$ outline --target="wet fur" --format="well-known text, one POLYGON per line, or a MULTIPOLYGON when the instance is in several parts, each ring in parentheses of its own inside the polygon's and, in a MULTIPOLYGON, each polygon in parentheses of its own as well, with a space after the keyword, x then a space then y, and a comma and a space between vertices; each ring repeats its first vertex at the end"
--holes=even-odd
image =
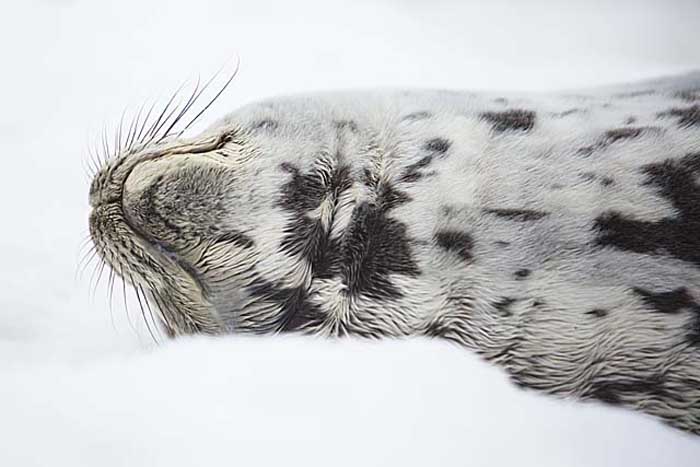
POLYGON ((161 311, 161 321, 168 333, 271 333, 292 331, 332 336, 355 335, 370 337, 426 335, 453 340, 506 369, 518 384, 558 395, 625 405, 653 414, 680 428, 700 435, 700 99, 700 73, 592 91, 543 95, 476 94, 448 91, 391 91, 334 93, 274 99, 242 107, 193 140, 164 138, 156 144, 137 145, 103 166, 93 185, 91 231, 99 253, 121 275, 144 291, 161 311))

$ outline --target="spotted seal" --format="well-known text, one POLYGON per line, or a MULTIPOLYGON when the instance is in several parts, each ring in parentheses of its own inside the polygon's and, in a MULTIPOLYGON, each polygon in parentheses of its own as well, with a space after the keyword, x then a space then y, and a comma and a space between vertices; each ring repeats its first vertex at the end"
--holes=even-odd
POLYGON ((228 115, 198 136, 186 138, 172 129, 185 108, 134 122, 111 158, 101 163, 90 188, 90 230, 97 254, 143 298, 169 335, 192 334, 299 332, 327 336, 434 336, 458 343, 506 369, 517 384, 557 395, 624 405, 652 414, 681 429, 700 435, 700 73, 574 93, 516 95, 446 91, 362 91, 280 97, 245 106, 228 115))

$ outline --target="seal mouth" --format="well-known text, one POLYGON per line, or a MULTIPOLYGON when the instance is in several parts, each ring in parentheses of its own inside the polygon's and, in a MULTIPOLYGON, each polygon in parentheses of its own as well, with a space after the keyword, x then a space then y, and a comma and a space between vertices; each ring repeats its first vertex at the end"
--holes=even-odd
POLYGON ((89 218, 90 235, 97 254, 110 269, 135 291, 145 320, 146 314, 145 306, 151 316, 155 315, 161 327, 168 336, 199 333, 217 334, 223 331, 223 325, 214 307, 208 302, 206 288, 196 270, 184 259, 164 243, 140 227, 138 222, 130 216, 125 206, 125 186, 134 170, 142 164, 179 155, 190 155, 216 150, 231 139, 225 134, 199 138, 195 141, 164 141, 153 146, 130 151, 116 159, 107 162, 94 177, 90 191, 90 204, 92 208, 89 218))

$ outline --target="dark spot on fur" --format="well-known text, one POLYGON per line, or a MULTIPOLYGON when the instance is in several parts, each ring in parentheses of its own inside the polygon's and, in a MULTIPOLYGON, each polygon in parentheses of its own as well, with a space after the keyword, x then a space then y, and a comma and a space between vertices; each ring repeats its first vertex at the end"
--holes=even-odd
POLYGON ((624 123, 628 125, 629 125, 633 124, 637 122, 637 118, 633 116, 631 116, 627 118, 624 123))
POLYGON ((589 315, 599 318, 604 317, 608 315, 608 310, 607 310, 600 308, 595 308, 585 313, 589 315))
POLYGON ((282 188, 279 206, 294 215, 289 223, 285 226, 281 246, 283 250, 292 255, 297 255, 303 257, 310 263, 314 277, 326 277, 330 274, 333 261, 333 252, 337 252, 337 247, 334 240, 330 236, 329 226, 323 226, 320 219, 310 216, 309 212, 317 209, 326 198, 335 203, 339 195, 351 187, 353 183, 348 166, 331 167, 326 164, 322 164, 312 171, 304 174, 290 164, 284 163, 282 169, 292 174, 291 179, 282 188))
POLYGON ((312 266, 314 277, 325 278, 329 277, 329 270, 331 266, 332 259, 331 255, 335 248, 335 242, 330 238, 330 234, 323 226, 319 219, 312 219, 307 214, 293 219, 285 228, 285 234, 281 242, 281 248, 289 254, 302 256, 307 259, 312 266))
POLYGON ((604 136, 607 143, 613 143, 625 139, 629 139, 638 137, 645 129, 641 127, 626 127, 622 128, 618 128, 609 130, 605 132, 604 136))
POLYGON ((529 269, 524 268, 516 271, 515 271, 514 275, 516 279, 517 280, 521 280, 526 278, 531 274, 531 270, 529 269))
POLYGON ((540 211, 523 209, 484 209, 485 212, 504 218, 515 221, 521 221, 523 222, 539 220, 549 215, 549 213, 540 211))
POLYGON ((464 232, 453 230, 442 230, 444 231, 437 232, 434 237, 436 244, 444 250, 454 252, 464 261, 471 261, 473 257, 471 251, 473 247, 473 241, 470 235, 464 232))
POLYGON ((450 148, 451 144, 446 138, 437 137, 426 141, 423 147, 425 150, 440 153, 444 153, 450 148))
POLYGON ((434 138, 425 142, 422 149, 431 153, 423 157, 418 161, 407 166, 399 181, 410 183, 415 182, 427 175, 421 172, 421 169, 423 169, 430 165, 433 161, 434 157, 444 154, 450 147, 450 142, 443 138, 434 138))
POLYGON ((433 155, 425 156, 418 161, 412 164, 408 165, 400 180, 403 182, 410 183, 414 182, 422 178, 424 174, 420 172, 420 169, 427 167, 431 163, 433 159, 433 155))
POLYGON ((694 301, 688 292, 687 288, 680 287, 671 291, 654 293, 642 288, 633 288, 633 292, 640 296, 645 304, 657 311, 661 313, 674 314, 684 309, 688 309, 699 306, 694 301))
POLYGON ((398 198, 393 188, 388 187, 380 190, 385 196, 378 196, 376 203, 362 202, 354 208, 350 222, 340 244, 339 268, 350 295, 362 294, 378 300, 399 298, 404 295, 391 281, 391 275, 398 274, 415 278, 420 272, 412 254, 409 238, 404 224, 388 216, 391 207, 396 204, 398 198), (386 195, 393 200, 385 199, 386 195))
POLYGON ((323 321, 325 317, 323 313, 318 307, 308 300, 307 291, 301 287, 285 287, 259 278, 246 289, 253 299, 275 304, 279 308, 279 313, 275 314, 268 320, 261 319, 255 323, 258 327, 249 330, 258 333, 267 333, 285 331, 302 331, 319 326, 323 321))
POLYGON ((426 119, 431 117, 432 115, 430 112, 426 111, 417 111, 419 112, 414 112, 406 115, 401 119, 404 120, 410 120, 412 121, 426 119))
POLYGON ((356 122, 352 120, 340 120, 334 122, 334 125, 337 130, 346 130, 346 129, 354 133, 358 132, 358 126, 356 122))
POLYGON ((263 119, 254 122, 250 125, 252 130, 259 130, 272 131, 276 130, 279 126, 279 122, 269 119, 263 119))
POLYGON ((636 220, 616 211, 610 211, 597 217, 594 228, 598 231, 597 241, 598 245, 639 253, 673 257, 700 266, 700 187, 697 182, 697 175, 700 171, 700 152, 677 159, 668 159, 662 162, 645 165, 640 170, 647 176, 644 185, 654 188, 658 195, 668 200, 677 212, 677 216, 664 218, 658 221, 636 220))
POLYGON ((493 304, 494 308, 501 314, 501 316, 507 317, 512 316, 512 310, 510 309, 511 305, 519 299, 509 297, 505 297, 493 304))
POLYGON ((606 187, 612 185, 615 181, 611 178, 606 176, 601 176, 592 172, 584 172, 580 174, 584 180, 593 181, 598 181, 602 186, 606 187))
POLYGON ((660 129, 656 127, 622 127, 608 130, 599 138, 597 142, 591 145, 583 147, 578 150, 579 154, 587 156, 591 154, 595 151, 604 149, 620 141, 636 138, 647 132, 660 131, 660 129))
POLYGON ((493 100, 493 102, 500 104, 507 104, 508 100, 502 97, 498 97, 493 100))
POLYGON ((411 252, 411 241, 408 236, 405 225, 390 216, 390 211, 400 205, 410 201, 410 197, 367 168, 363 172, 363 182, 376 196, 372 202, 365 201, 354 207, 349 225, 340 241, 337 263, 339 272, 348 288, 348 293, 352 295, 363 294, 376 299, 389 299, 401 297, 402 293, 390 280, 391 275, 398 274, 414 277, 421 274, 411 252))
POLYGON ((328 194, 338 194, 347 189, 353 184, 349 174, 349 167, 345 165, 336 168, 326 167, 303 174, 295 167, 288 163, 282 163, 280 167, 285 171, 292 174, 291 180, 282 187, 282 195, 279 205, 286 210, 301 213, 316 209, 328 194))
POLYGON ((659 117, 676 117, 678 127, 683 128, 700 125, 700 105, 693 105, 693 106, 682 108, 673 108, 658 114, 659 117))
POLYGON ((491 123, 493 130, 497 132, 514 131, 522 131, 526 132, 533 129, 535 122, 535 112, 527 110, 514 110, 516 109, 499 112, 485 112, 480 115, 481 118, 491 123))
POLYGON ((591 386, 588 392, 588 396, 610 404, 620 404, 630 400, 637 400, 641 396, 650 396, 656 399, 666 399, 671 396, 665 387, 662 375, 653 375, 647 378, 633 378, 622 375, 611 375, 596 380, 591 386))

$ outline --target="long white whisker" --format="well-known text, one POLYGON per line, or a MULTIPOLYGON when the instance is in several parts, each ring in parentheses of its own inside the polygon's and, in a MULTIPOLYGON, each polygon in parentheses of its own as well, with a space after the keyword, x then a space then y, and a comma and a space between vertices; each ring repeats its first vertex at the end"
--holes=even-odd
MULTIPOLYGON (((135 284, 133 280, 130 275, 131 282, 134 286, 134 290, 138 301, 142 317, 149 333, 154 342, 159 343, 155 336, 152 330, 145 312, 142 300, 140 294, 140 284, 135 284)), ((147 300, 145 296, 143 300, 147 300)))
POLYGON ((221 95, 233 80, 239 71, 240 61, 237 61, 236 66, 234 70, 231 75, 221 88, 209 102, 209 103, 196 114, 178 134, 178 137, 184 133, 188 128, 198 120, 200 116, 204 114, 208 109, 221 95))

